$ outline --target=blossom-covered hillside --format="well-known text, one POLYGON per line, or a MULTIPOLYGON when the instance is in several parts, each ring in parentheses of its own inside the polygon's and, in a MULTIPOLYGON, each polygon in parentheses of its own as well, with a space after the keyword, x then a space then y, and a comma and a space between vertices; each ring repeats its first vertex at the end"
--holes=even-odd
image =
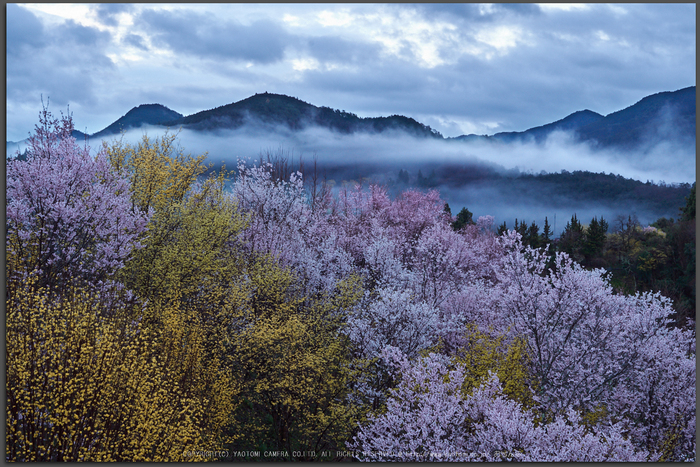
POLYGON ((25 160, 8 160, 6 215, 7 369, 6 458, 12 461, 336 460, 346 456, 361 461, 682 461, 695 459, 696 356, 694 324, 672 326, 672 302, 658 293, 615 294, 603 269, 586 269, 565 254, 526 246, 517 231, 496 235, 493 217, 485 216, 458 229, 438 193, 409 190, 392 199, 381 186, 344 187, 337 193, 294 172, 281 177, 275 163, 239 164, 234 176, 223 169, 202 179, 204 156, 193 157, 178 150, 175 135, 103 146, 94 157, 71 137, 71 116, 55 119, 45 108, 25 160))

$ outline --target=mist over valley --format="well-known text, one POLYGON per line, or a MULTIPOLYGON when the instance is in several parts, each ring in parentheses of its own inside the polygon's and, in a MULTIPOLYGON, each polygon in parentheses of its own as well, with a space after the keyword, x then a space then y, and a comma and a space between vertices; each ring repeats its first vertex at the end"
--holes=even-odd
MULTIPOLYGON (((241 101, 187 116, 156 103, 138 106, 106 128, 90 135, 75 130, 74 135, 79 141, 88 138, 92 151, 119 138, 132 143, 146 135, 157 138, 167 130, 178 133, 179 145, 192 155, 206 152, 208 162, 234 169, 240 160, 256 163, 262 158, 285 160, 291 168, 302 170, 308 180, 315 165, 316 177, 338 188, 353 183, 385 185, 393 196, 406 189, 437 189, 455 213, 465 206, 476 216, 493 215, 497 224, 511 224, 516 219, 541 226, 547 216, 557 235, 574 213, 585 222, 597 215, 612 221, 618 216, 636 215, 641 223, 648 224, 662 217, 675 217, 695 179, 695 86, 681 90, 652 95, 629 107, 604 117, 590 110, 578 111, 560 120, 524 131, 445 138, 437 131, 407 116, 361 118, 349 112, 318 107, 288 96, 262 93, 241 101)), ((8 155, 23 148, 27 144, 7 142, 8 155)))

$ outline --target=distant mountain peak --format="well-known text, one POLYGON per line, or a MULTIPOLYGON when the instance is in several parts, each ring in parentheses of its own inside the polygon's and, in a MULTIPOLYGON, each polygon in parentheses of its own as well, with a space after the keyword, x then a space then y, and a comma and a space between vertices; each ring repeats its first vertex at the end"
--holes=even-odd
POLYGON ((104 129, 90 136, 93 137, 101 137, 119 133, 123 131, 147 125, 159 125, 166 122, 181 118, 182 114, 176 112, 161 104, 155 103, 153 104, 142 104, 129 110, 126 114, 104 129))
POLYGON ((504 143, 533 141, 537 143, 543 143, 553 131, 571 131, 579 142, 587 142, 598 148, 611 147, 622 149, 639 149, 659 141, 695 142, 696 111, 695 98, 695 85, 675 91, 660 92, 643 98, 631 106, 604 116, 588 109, 577 111, 560 120, 520 132, 501 132, 491 136, 463 135, 449 139, 467 142, 471 141, 498 142, 504 143))
POLYGON ((588 141, 599 147, 615 147, 623 149, 636 149, 654 139, 663 139, 695 141, 696 119, 696 108, 695 85, 675 91, 660 92, 643 98, 636 103, 624 109, 608 114, 605 118, 582 127, 577 130, 577 138, 581 141, 588 141), (672 113, 673 123, 667 128, 663 128, 665 119, 669 118, 668 113, 672 113))
POLYGON ((538 143, 545 141, 549 135, 556 131, 575 131, 591 123, 606 118, 595 112, 585 109, 586 110, 577 111, 569 115, 564 118, 551 123, 529 129, 522 132, 505 132, 493 134, 493 139, 503 142, 524 141, 532 139, 538 143))
POLYGON ((175 112, 165 106, 161 104, 155 103, 150 104, 141 104, 131 109, 126 115, 146 111, 154 111, 175 112))

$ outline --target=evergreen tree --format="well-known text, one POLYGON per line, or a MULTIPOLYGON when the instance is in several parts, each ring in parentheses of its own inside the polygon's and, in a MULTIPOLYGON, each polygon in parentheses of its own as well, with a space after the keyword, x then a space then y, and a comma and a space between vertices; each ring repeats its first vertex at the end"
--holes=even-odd
POLYGON ((695 206, 696 202, 696 183, 693 183, 691 190, 687 198, 686 197, 687 202, 685 206, 680 209, 681 213, 680 220, 683 221, 695 221, 695 214, 696 210, 695 206))
POLYGON ((407 185, 409 182, 409 176, 408 172, 402 169, 401 169, 398 174, 398 182, 407 185))
POLYGON ((455 221, 452 225, 453 230, 457 231, 467 225, 474 225, 475 223, 472 218, 473 214, 464 206, 458 214, 455 221))
POLYGON ((449 216, 451 217, 452 215, 451 209, 449 205, 449 203, 445 203, 443 211, 449 216))
POLYGON ((437 180, 437 176, 435 170, 433 169, 428 177, 425 181, 425 183, 427 187, 435 187, 438 185, 437 180))
POLYGON ((552 236, 551 226, 549 225, 547 216, 546 218, 545 216, 545 220, 542 233, 540 236, 541 241, 544 245, 550 243, 550 240, 552 236))
POLYGON ((540 245, 539 227, 534 220, 527 230, 526 243, 533 248, 539 248, 540 245))
POLYGON ((591 262, 593 259, 602 255, 603 248, 605 244, 608 227, 608 223, 602 217, 599 222, 596 216, 591 221, 589 227, 586 229, 583 242, 582 252, 585 258, 585 262, 587 266, 592 266, 591 262))
POLYGON ((559 250, 568 254, 573 259, 578 262, 582 262, 583 258, 582 250, 584 237, 584 229, 578 220, 575 213, 567 224, 560 238, 559 245, 559 250))

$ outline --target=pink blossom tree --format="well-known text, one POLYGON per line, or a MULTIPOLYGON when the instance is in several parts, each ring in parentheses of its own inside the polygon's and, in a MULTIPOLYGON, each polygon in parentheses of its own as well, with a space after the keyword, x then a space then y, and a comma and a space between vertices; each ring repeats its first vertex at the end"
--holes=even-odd
POLYGON ((461 394, 461 387, 464 377, 462 369, 448 370, 448 359, 438 354, 432 354, 413 363, 396 347, 385 347, 380 355, 392 367, 392 372, 401 382, 392 392, 386 403, 386 413, 370 415, 366 424, 361 426, 349 448, 364 452, 359 458, 364 461, 428 461, 432 460, 459 461, 468 460, 464 428, 466 421, 465 401, 461 394))
MULTIPOLYGON (((486 217, 454 233, 436 192, 407 192, 392 201, 381 186, 343 188, 335 199, 324 204, 326 210, 311 209, 300 178, 296 176, 287 181, 273 180, 270 169, 248 169, 236 188, 239 205, 253 217, 246 238, 255 250, 271 253, 297 273, 308 293, 331 290, 337 282, 351 273, 363 277, 365 296, 347 316, 344 331, 354 345, 357 377, 353 382, 354 403, 393 407, 395 418, 390 420, 377 415, 361 429, 356 446, 383 447, 370 440, 398 437, 407 446, 429 446, 454 452, 469 448, 472 460, 495 460, 504 453, 530 460, 641 460, 653 451, 661 459, 681 460, 695 457, 695 362, 693 333, 668 328, 670 301, 653 293, 629 297, 614 294, 602 270, 587 271, 563 254, 556 256, 553 270, 548 269, 552 259, 543 251, 523 247, 519 233, 510 231, 499 237, 493 235, 493 218, 486 217), (528 365, 539 406, 531 413, 488 384, 475 392, 467 402, 456 402, 453 388, 444 386, 455 368, 448 359, 469 344, 464 332, 470 323, 491 337, 525 338, 530 359, 528 365), (417 404, 432 404, 425 414, 446 410, 444 423, 451 427, 460 405, 471 428, 458 437, 428 436, 427 427, 409 426, 417 404), (442 354, 421 361, 419 355, 439 343, 442 354), (387 352, 403 354, 399 371, 393 371, 387 352), (422 389, 410 398, 411 384, 422 389), (432 365, 430 372, 419 365, 432 365), (406 376, 420 371, 422 376, 406 376)), ((417 460, 415 451, 411 455, 391 459, 417 460)))
POLYGON ((284 266, 292 269, 297 275, 305 293, 315 294, 333 290, 337 282, 353 271, 353 260, 342 246, 343 240, 340 233, 330 224, 321 208, 314 210, 309 204, 300 172, 291 173, 289 180, 274 179, 272 164, 268 163, 258 166, 249 167, 239 162, 239 174, 233 190, 239 209, 248 215, 248 227, 242 232, 241 237, 251 251, 272 255, 284 266))
POLYGON ((695 369, 694 332, 670 327, 672 310, 670 300, 658 294, 645 293, 628 296, 614 294, 602 270, 587 271, 564 254, 556 254, 554 270, 545 271, 547 259, 542 251, 515 248, 509 253, 503 269, 499 271, 499 292, 485 299, 492 300, 494 312, 500 313, 510 332, 527 337, 532 370, 539 384, 539 395, 542 405, 560 416, 573 408, 588 413, 605 412, 607 419, 623 422, 635 445, 650 451, 665 452, 668 459, 679 460, 694 455, 696 376, 695 369))
POLYGON ((587 430, 576 410, 569 410, 551 423, 537 426, 534 422, 535 415, 515 401, 507 399, 503 394, 498 377, 492 374, 482 385, 466 396, 461 392, 465 369, 458 365, 452 365, 444 355, 434 354, 411 361, 396 348, 386 347, 381 356, 393 365, 393 370, 400 383, 391 392, 384 412, 369 416, 350 445, 351 449, 358 451, 357 458, 364 461, 504 461, 549 462, 572 461, 590 462, 655 460, 659 457, 637 448, 625 437, 621 424, 599 425, 587 430))
POLYGON ((139 246, 137 238, 146 228, 149 214, 135 211, 132 207, 126 174, 114 173, 103 152, 92 158, 88 147, 80 148, 71 134, 73 126, 71 115, 62 115, 61 120, 54 118, 45 106, 40 115, 40 123, 29 140, 29 154, 26 160, 10 159, 7 165, 6 235, 9 275, 36 274, 40 275, 39 286, 60 285, 74 278, 80 278, 94 285, 107 280, 123 265, 133 248, 139 246))

